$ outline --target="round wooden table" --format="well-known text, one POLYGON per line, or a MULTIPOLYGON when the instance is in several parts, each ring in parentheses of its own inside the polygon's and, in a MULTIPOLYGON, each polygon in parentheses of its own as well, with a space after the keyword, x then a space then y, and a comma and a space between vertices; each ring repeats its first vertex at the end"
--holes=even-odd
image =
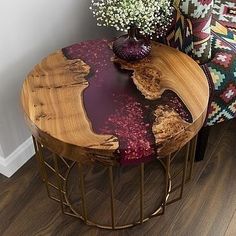
POLYGON ((34 138, 36 152, 40 165, 40 169, 50 197, 61 203, 62 209, 64 213, 78 217, 88 224, 110 229, 117 229, 129 227, 142 223, 153 216, 163 214, 171 191, 171 180, 170 165, 176 153, 186 145, 186 154, 183 163, 180 199, 182 195, 189 164, 191 173, 196 142, 194 138, 204 124, 208 105, 209 93, 209 86, 204 73, 195 61, 183 53, 164 45, 153 42, 151 54, 146 59, 136 62, 129 63, 115 58, 110 46, 110 42, 106 40, 84 42, 70 46, 51 54, 47 57, 31 71, 24 82, 21 96, 21 100, 25 117, 34 138), (140 220, 122 225, 117 225, 115 221, 113 176, 112 167, 119 165, 136 165, 140 170, 140 220), (89 221, 86 210, 86 197, 82 166, 95 163, 99 162, 109 170, 111 197, 111 225, 103 225, 89 221), (165 171, 165 189, 162 202, 152 214, 146 217, 143 214, 144 165, 149 161, 160 161, 165 171), (75 211, 66 193, 67 178, 75 163, 79 166, 82 208, 82 213, 75 211), (54 165, 47 162, 42 155, 43 146, 54 152, 54 165), (48 179, 46 168, 50 168, 58 178, 56 184, 51 183, 48 179), (62 175, 57 159, 62 160, 67 170, 66 175, 62 175), (52 197, 49 192, 51 187, 59 191, 59 197, 52 197), (71 213, 65 212, 65 206, 69 206, 71 213))

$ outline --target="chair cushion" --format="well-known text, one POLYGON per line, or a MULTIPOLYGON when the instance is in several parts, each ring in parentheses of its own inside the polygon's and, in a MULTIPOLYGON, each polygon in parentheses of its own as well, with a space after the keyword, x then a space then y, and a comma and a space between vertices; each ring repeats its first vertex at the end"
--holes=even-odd
POLYGON ((172 21, 170 25, 168 26, 168 30, 166 33, 166 37, 154 38, 154 40, 160 42, 177 49, 187 54, 192 57, 193 47, 193 42, 192 25, 190 20, 184 17, 178 9, 174 8, 174 9, 172 17, 172 21))
POLYGON ((217 22, 213 22, 212 27, 212 60, 202 67, 208 70, 209 73, 206 73, 210 78, 213 82, 213 86, 212 97, 210 104, 208 115, 207 124, 205 124, 210 126, 223 121, 236 117, 236 34, 229 30, 225 27, 221 25, 217 22))
MULTIPOLYGON (((211 22, 212 18, 213 0, 178 0, 179 8, 186 17, 190 19, 192 23, 193 33, 193 55, 194 59, 200 63, 204 63, 208 61, 211 57, 211 22)), ((175 3, 176 5, 176 0, 175 3)))

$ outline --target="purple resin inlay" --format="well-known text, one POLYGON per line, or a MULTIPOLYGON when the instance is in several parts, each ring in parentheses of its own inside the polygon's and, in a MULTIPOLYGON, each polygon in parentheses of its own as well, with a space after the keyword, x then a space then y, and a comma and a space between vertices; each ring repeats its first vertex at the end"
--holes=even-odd
POLYGON ((154 121, 153 112, 159 104, 167 105, 174 109, 180 114, 182 118, 188 122, 192 122, 192 118, 189 112, 176 94, 170 91, 166 91, 161 98, 155 101, 146 100, 139 90, 138 91, 131 78, 132 72, 119 69, 111 60, 114 55, 108 44, 108 40, 99 40, 95 41, 88 41, 73 45, 63 49, 64 55, 69 59, 81 59, 91 67, 90 73, 87 77, 89 84, 88 88, 84 90, 83 95, 84 106, 88 117, 91 122, 94 132, 98 134, 105 134, 117 136, 119 140, 119 148, 117 151, 117 156, 121 164, 127 164, 143 162, 150 160, 156 156, 156 151, 155 138, 152 132, 152 125, 154 121))

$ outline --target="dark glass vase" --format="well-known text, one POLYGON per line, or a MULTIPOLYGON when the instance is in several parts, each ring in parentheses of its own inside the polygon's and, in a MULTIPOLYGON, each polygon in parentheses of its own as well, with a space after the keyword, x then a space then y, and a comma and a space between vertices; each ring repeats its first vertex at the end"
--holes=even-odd
POLYGON ((150 40, 138 34, 138 31, 136 27, 132 27, 128 30, 128 34, 120 37, 115 40, 113 44, 113 51, 115 55, 121 59, 128 61, 133 61, 140 60, 146 57, 150 54, 151 49, 151 45, 150 40))

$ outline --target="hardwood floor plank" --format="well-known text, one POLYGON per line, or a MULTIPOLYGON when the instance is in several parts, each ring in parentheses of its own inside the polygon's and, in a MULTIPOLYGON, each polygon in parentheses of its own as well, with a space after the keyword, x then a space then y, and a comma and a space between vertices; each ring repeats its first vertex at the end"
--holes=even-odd
MULTIPOLYGON (((230 122, 226 122, 216 126, 211 129, 210 138, 209 136, 210 141, 207 147, 206 154, 204 160, 200 162, 195 163, 194 168, 194 172, 192 181, 185 187, 183 199, 175 204, 172 205, 168 207, 166 212, 164 216, 160 218, 155 222, 151 224, 151 228, 147 226, 146 233, 146 235, 168 235, 167 233, 172 223, 186 203, 187 198, 188 199, 189 195, 191 196, 193 190, 199 178, 211 159, 213 154, 218 146, 221 144, 224 133, 228 132, 227 131, 227 129, 230 125, 230 122), (215 141, 215 145, 212 145, 214 141, 215 141)), ((186 219, 187 218, 189 217, 185 215, 186 219)), ((175 235, 177 234, 172 234, 175 235)))
MULTIPOLYGON (((152 219, 143 225, 134 228, 112 232, 113 231, 102 230, 86 226, 80 221, 72 217, 64 216, 60 211, 60 206, 54 202, 47 198, 45 187, 40 178, 38 173, 35 159, 31 160, 10 179, 0 176, 0 183, 1 187, 0 198, 0 235, 7 236, 19 236, 46 235, 65 236, 76 235, 107 236, 146 235, 154 236, 197 235, 235 235, 236 207, 236 183, 234 180, 236 176, 235 168, 236 164, 236 147, 235 143, 236 137, 236 121, 224 123, 214 127, 211 131, 209 143, 204 161, 195 164, 194 175, 193 180, 186 185, 183 199, 175 204, 168 206, 164 216, 152 219)), ((85 178, 87 182, 95 179, 94 183, 89 185, 87 189, 88 197, 88 201, 95 201, 90 211, 97 217, 107 216, 109 220, 109 200, 106 201, 107 195, 104 171, 96 168, 89 171, 85 178), (98 206, 103 206, 102 209, 98 206)), ((125 170, 122 170, 119 178, 119 173, 115 171, 115 184, 118 184, 118 188, 115 194, 117 208, 119 208, 120 214, 127 211, 127 217, 131 217, 132 210, 127 210, 131 203, 133 198, 129 196, 129 188, 132 192, 136 189, 128 187, 138 182, 138 173, 125 170), (133 176, 137 176, 136 181, 132 182, 133 176)), ((153 180, 158 177, 154 175, 150 175, 147 179, 153 180)), ((151 201, 153 194, 147 196, 148 201, 151 201)), ((154 182, 149 186, 146 190, 150 191, 154 182)), ((77 193, 75 188, 72 192, 77 193)), ((75 184, 79 184, 76 180, 75 184)))
POLYGON ((167 235, 219 235, 223 235, 234 212, 236 207, 236 182, 234 181, 236 178, 236 173, 233 167, 236 166, 236 147, 234 144, 236 137, 235 129, 236 127, 236 123, 232 122, 223 136, 223 140, 214 152, 213 157, 208 164, 195 185, 187 199, 185 201, 180 211, 175 216, 167 232, 167 235))
POLYGON ((225 236, 235 236, 236 234, 236 211, 235 211, 232 217, 227 229, 225 233, 225 236))

